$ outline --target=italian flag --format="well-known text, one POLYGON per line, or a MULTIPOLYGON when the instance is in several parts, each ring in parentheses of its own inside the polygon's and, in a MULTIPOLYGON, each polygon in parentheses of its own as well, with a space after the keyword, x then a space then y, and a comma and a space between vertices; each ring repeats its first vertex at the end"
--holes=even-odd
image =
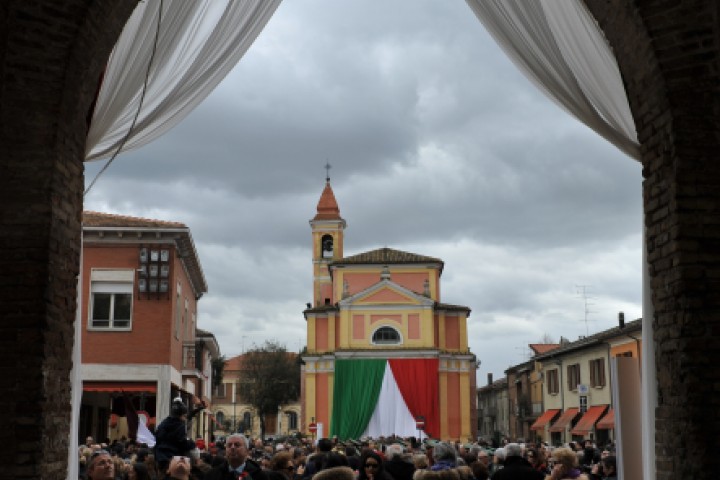
POLYGON ((330 427, 331 436, 336 436, 340 439, 355 439, 365 436, 375 437, 395 435, 402 437, 416 436, 418 432, 415 421, 417 417, 424 416, 426 435, 438 437, 440 432, 438 389, 438 359, 374 359, 352 360, 339 359, 335 361, 332 416, 330 427))

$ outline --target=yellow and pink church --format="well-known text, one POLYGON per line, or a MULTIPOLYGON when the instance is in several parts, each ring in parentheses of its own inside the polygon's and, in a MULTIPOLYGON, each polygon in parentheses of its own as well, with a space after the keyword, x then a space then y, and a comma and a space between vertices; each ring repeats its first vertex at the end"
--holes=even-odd
POLYGON ((318 434, 346 439, 395 435, 405 437, 418 435, 417 422, 424 424, 423 437, 465 441, 475 438, 477 422, 476 399, 476 356, 469 351, 467 325, 470 309, 465 306, 447 304, 440 301, 443 260, 384 247, 344 258, 343 245, 346 221, 342 218, 328 177, 317 207, 317 213, 311 221, 313 257, 313 301, 304 312, 307 325, 307 352, 303 355, 302 388, 303 422, 306 432, 311 422, 319 426, 318 434))

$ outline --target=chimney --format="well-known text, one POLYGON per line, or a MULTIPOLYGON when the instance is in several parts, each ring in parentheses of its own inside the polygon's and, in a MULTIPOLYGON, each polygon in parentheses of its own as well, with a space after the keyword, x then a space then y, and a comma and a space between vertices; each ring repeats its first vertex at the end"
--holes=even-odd
POLYGON ((492 373, 488 373, 487 375, 488 381, 488 385, 492 385, 493 381, 493 375, 492 373))
POLYGON ((622 329, 625 327, 625 321, 624 314, 623 312, 619 312, 618 316, 619 328, 622 329))

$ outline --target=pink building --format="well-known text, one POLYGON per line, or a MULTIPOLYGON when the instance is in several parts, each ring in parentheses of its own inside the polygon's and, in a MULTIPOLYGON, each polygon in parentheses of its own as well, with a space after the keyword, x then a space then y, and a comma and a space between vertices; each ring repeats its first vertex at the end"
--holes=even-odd
POLYGON ((370 251, 347 257, 343 256, 345 220, 341 218, 336 200, 328 179, 317 207, 317 214, 311 221, 313 252, 313 303, 304 313, 307 323, 307 352, 304 356, 303 385, 303 427, 306 432, 310 423, 318 424, 318 435, 345 438, 418 435, 417 420, 425 424, 423 436, 464 441, 476 437, 477 416, 474 396, 475 388, 476 356, 469 351, 467 327, 468 307, 441 303, 440 298, 443 261, 436 258, 385 248, 370 251))

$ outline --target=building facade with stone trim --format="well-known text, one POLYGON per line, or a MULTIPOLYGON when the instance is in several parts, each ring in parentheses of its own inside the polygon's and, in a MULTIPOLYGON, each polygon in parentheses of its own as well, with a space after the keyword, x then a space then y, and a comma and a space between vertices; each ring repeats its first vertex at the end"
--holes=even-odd
MULTIPOLYGON (((244 402, 239 393, 239 385, 243 380, 243 371, 242 362, 244 354, 227 359, 223 371, 223 380, 214 392, 212 413, 214 417, 213 428, 213 433, 217 436, 227 435, 233 432, 240 432, 249 437, 259 438, 261 431, 260 419, 256 408, 244 402)), ((275 438, 294 435, 300 431, 301 411, 300 398, 296 401, 280 405, 276 414, 266 414, 264 418, 266 438, 271 437, 275 438)), ((297 359, 297 354, 288 353, 293 359, 297 359)))
MULTIPOLYGON (((79 441, 92 434, 97 440, 107 437, 112 440, 127 435, 124 395, 129 397, 137 411, 145 412, 150 429, 168 416, 172 399, 180 395, 189 406, 200 400, 211 403, 212 373, 212 360, 220 355, 218 343, 211 333, 198 328, 197 302, 208 289, 188 226, 180 223, 85 211, 83 219, 83 253, 80 313, 81 317, 81 345, 83 391, 80 422, 79 441)), ((194 420, 192 435, 207 437, 209 423, 208 412, 201 412, 194 420)))
MULTIPOLYGON (((303 420, 305 429, 311 423, 319 424, 323 435, 336 435, 343 431, 338 425, 345 417, 332 415, 341 402, 338 395, 348 395, 348 391, 337 389, 337 361, 356 362, 383 360, 395 366, 394 377, 401 384, 400 361, 416 360, 433 371, 427 375, 437 390, 429 401, 437 403, 437 411, 429 405, 408 406, 409 413, 415 417, 423 417, 429 434, 444 439, 466 440, 475 437, 477 419, 474 395, 475 389, 476 358, 468 348, 467 318, 470 312, 468 307, 441 303, 440 282, 444 264, 440 259, 384 248, 345 257, 343 251, 345 220, 341 218, 338 206, 328 179, 317 207, 317 215, 311 220, 313 264, 313 301, 304 312, 307 325, 307 351, 303 356, 303 420)), ((365 430, 386 435, 397 434, 404 428, 397 425, 383 430, 365 430)), ((421 373, 418 382, 426 377, 421 373)))

